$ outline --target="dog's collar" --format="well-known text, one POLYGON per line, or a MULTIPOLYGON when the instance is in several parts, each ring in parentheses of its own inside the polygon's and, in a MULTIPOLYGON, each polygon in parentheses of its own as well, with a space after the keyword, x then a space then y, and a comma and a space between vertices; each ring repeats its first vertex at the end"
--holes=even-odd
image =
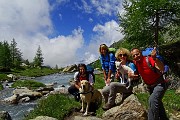
POLYGON ((92 93, 93 95, 93 91, 89 91, 87 92, 79 92, 79 94, 85 94, 92 93))

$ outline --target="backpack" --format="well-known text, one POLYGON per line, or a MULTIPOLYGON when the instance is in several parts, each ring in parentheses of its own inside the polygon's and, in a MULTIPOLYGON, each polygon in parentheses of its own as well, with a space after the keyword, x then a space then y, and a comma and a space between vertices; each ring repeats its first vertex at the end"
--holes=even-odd
POLYGON ((87 72, 93 76, 93 80, 95 84, 95 78, 94 69, 91 65, 87 65, 86 64, 87 72))
MULTIPOLYGON (((145 56, 146 56, 146 61, 148 65, 153 71, 158 73, 161 74, 163 73, 159 73, 161 72, 154 67, 153 68, 149 61, 149 58, 148 58, 151 54, 151 53, 154 48, 152 47, 148 47, 150 48, 146 48, 146 49, 142 51, 142 55, 145 56)), ((167 75, 167 74, 169 71, 169 66, 166 64, 165 63, 163 58, 160 54, 159 56, 159 53, 157 49, 156 59, 157 58, 163 62, 164 64, 164 71, 163 76, 165 80, 167 75)))
POLYGON ((108 48, 109 52, 110 53, 111 53, 115 54, 116 52, 116 48, 110 48, 112 47, 108 48))

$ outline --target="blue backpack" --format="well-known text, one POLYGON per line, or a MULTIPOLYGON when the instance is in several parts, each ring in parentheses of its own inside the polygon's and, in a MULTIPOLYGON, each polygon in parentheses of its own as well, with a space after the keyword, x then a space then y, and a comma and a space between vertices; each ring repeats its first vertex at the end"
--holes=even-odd
MULTIPOLYGON (((150 48, 146 48, 146 49, 142 51, 142 55, 144 56, 148 56, 146 58, 146 61, 149 67, 154 71, 155 71, 155 70, 150 63, 148 57, 149 55, 150 57, 152 50, 155 48, 152 47, 148 47, 150 48)), ((165 63, 163 57, 159 55, 158 49, 157 52, 156 58, 157 58, 163 62, 164 64, 164 74, 166 74, 169 70, 169 66, 166 64, 165 63)))
POLYGON ((95 80, 94 69, 91 65, 86 65, 87 71, 87 72, 93 76, 93 80, 95 84, 95 80))

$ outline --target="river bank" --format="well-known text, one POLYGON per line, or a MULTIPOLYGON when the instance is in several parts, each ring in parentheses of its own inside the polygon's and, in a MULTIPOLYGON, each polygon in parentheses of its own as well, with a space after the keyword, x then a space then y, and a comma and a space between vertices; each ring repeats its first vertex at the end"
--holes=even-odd
MULTIPOLYGON (((25 103, 21 103, 16 105, 4 104, 0 104, 0 110, 3 111, 7 111, 10 115, 12 118, 12 120, 21 120, 25 117, 23 116, 26 115, 37 106, 37 101, 30 101, 32 102, 25 103)), ((50 75, 49 75, 35 78, 36 81, 41 82, 45 84, 57 83, 56 84, 54 87, 56 89, 60 88, 63 84, 65 87, 66 88, 68 88, 69 84, 69 80, 73 78, 73 73, 63 74, 56 74, 58 73, 50 75)), ((12 95, 12 91, 15 89, 11 88, 5 88, 4 90, 0 91, 1 100, 12 95)))

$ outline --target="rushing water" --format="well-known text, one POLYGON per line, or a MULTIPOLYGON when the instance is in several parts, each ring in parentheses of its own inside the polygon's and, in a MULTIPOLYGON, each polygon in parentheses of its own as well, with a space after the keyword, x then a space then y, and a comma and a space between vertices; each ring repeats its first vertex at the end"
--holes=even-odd
MULTIPOLYGON (((21 103, 17 105, 13 105, 5 104, 0 103, 0 111, 7 111, 10 115, 12 119, 13 120, 22 120, 27 113, 35 107, 37 103, 36 101, 32 101, 32 102, 25 103, 21 103)), ((73 78, 73 73, 68 73, 70 74, 54 74, 46 76, 40 77, 35 78, 35 80, 36 80, 45 84, 49 84, 56 83, 55 89, 56 88, 61 87, 61 85, 63 85, 67 88, 69 85, 69 80, 73 78)), ((4 90, 0 91, 0 100, 1 100, 8 97, 12 95, 12 93, 13 89, 11 88, 5 88, 4 90)))

